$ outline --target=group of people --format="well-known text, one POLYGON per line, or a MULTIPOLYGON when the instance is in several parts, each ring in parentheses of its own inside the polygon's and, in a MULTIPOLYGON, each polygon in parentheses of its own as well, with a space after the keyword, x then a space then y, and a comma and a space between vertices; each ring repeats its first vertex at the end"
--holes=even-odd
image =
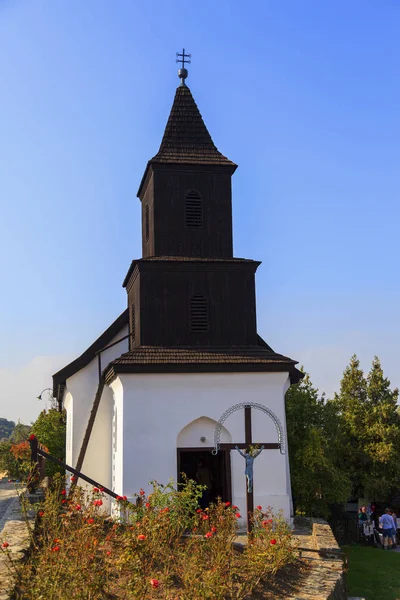
POLYGON ((393 510, 389 508, 386 508, 383 514, 378 517, 375 504, 372 504, 368 507, 364 505, 360 508, 358 516, 358 522, 363 537, 370 538, 375 537, 375 539, 381 543, 384 550, 397 548, 397 516, 393 510), (378 531, 381 530, 382 541, 378 531))

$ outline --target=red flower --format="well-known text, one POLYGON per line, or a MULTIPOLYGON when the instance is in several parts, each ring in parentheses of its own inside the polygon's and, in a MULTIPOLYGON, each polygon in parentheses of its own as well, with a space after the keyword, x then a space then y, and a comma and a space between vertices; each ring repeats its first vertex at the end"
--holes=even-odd
POLYGON ((228 507, 232 504, 228 501, 229 502, 225 502, 225 506, 228 507))
POLYGON ((207 532, 205 535, 206 538, 208 538, 212 537, 212 533, 211 532, 207 532))
POLYGON ((44 513, 45 512, 41 510, 41 511, 38 512, 38 516, 41 517, 43 517, 44 513))
POLYGON ((82 505, 78 504, 75 506, 75 510, 79 511, 80 509, 81 511, 81 506, 82 505))
POLYGON ((273 546, 274 545, 277 543, 277 540, 275 539, 271 539, 270 542, 273 546))
POLYGON ((9 547, 9 543, 7 542, 5 542, 2 544, 2 548, 7 548, 9 547))
POLYGON ((98 499, 96 500, 94 500, 93 503, 94 506, 101 506, 103 504, 102 500, 98 499))
POLYGON ((118 502, 122 500, 122 497, 118 495, 117 494, 116 501, 118 502))
POLYGON ((143 534, 139 534, 137 537, 138 540, 141 541, 145 540, 146 538, 147 537, 143 534))
POLYGON ((71 481, 72 482, 78 481, 77 480, 76 476, 72 475, 70 479, 71 481))
POLYGON ((29 437, 29 440, 32 441, 36 439, 36 436, 33 434, 32 433, 29 437))
POLYGON ((94 493, 98 493, 99 492, 99 488, 95 487, 94 486, 93 491, 94 493))
POLYGON ((217 530, 217 529, 214 525, 212 528, 211 526, 211 530, 214 534, 217 530))
POLYGON ((63 504, 67 503, 67 500, 66 499, 62 499, 61 503, 62 501, 62 505, 63 504))
POLYGON ((123 501, 127 501, 127 497, 125 494, 122 498, 123 501))
POLYGON ((94 523, 94 519, 93 518, 89 518, 87 521, 88 524, 92 524, 94 523))
POLYGON ((202 512, 202 508, 201 510, 200 508, 196 510, 196 513, 201 513, 202 512))
POLYGON ((52 548, 51 549, 52 552, 56 552, 60 550, 60 546, 57 545, 52 548))
POLYGON ((150 508, 150 503, 146 502, 148 503, 145 504, 146 508, 150 508))
POLYGON ((66 490, 65 489, 61 491, 61 495, 66 495, 66 490))
POLYGON ((259 505, 255 508, 258 508, 256 509, 261 511, 262 510, 262 506, 260 505, 259 505))
POLYGON ((140 496, 141 496, 145 495, 145 491, 142 489, 140 489, 140 496))
POLYGON ((209 516, 207 515, 203 515, 202 518, 202 520, 208 520, 209 518, 209 516))
POLYGON ((237 518, 241 518, 241 514, 239 513, 235 513, 235 515, 237 518))
POLYGON ((109 556, 111 555, 111 551, 107 551, 106 553, 108 557, 109 556))
POLYGON ((271 522, 272 524, 272 519, 268 519, 270 520, 263 520, 261 524, 262 524, 263 527, 267 527, 267 524, 268 526, 271 522))
POLYGON ((236 510, 238 507, 236 505, 232 505, 232 509, 236 510))
POLYGON ((104 492, 104 487, 100 487, 102 488, 99 488, 99 490, 101 493, 104 492))
POLYGON ((153 588, 158 588, 159 586, 159 581, 156 579, 150 579, 150 583, 153 588))

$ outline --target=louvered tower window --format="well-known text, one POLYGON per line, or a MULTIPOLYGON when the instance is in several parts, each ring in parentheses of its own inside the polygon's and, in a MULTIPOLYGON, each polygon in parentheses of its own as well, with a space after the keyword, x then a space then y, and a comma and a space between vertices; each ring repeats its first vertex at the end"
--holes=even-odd
POLYGON ((207 299, 202 295, 195 295, 191 298, 190 313, 190 327, 192 332, 201 332, 208 331, 209 323, 208 306, 207 299))
POLYGON ((136 334, 135 327, 135 305, 133 302, 131 305, 131 346, 133 347, 135 340, 135 332, 136 334))
POLYGON ((202 198, 200 194, 197 190, 192 190, 187 193, 185 201, 185 226, 192 228, 199 228, 203 227, 203 202, 202 198))
POLYGON ((146 242, 148 241, 149 237, 149 207, 146 203, 145 208, 145 236, 146 242))

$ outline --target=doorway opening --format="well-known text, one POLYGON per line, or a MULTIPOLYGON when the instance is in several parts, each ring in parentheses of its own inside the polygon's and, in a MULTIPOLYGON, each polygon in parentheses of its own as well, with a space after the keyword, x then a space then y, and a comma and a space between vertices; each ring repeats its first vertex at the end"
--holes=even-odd
POLYGON ((186 474, 187 478, 197 481, 200 485, 207 485, 207 491, 203 496, 200 503, 202 508, 206 508, 209 504, 216 501, 218 497, 225 501, 232 502, 231 483, 231 475, 230 450, 221 450, 215 457, 211 452, 213 448, 206 449, 186 448, 178 448, 177 454, 178 470, 178 482, 182 484, 182 473, 186 474))

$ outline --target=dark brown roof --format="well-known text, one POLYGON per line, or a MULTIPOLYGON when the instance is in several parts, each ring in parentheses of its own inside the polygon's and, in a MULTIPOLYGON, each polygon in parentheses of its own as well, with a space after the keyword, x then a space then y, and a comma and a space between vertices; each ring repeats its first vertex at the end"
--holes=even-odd
POLYGON ((53 394, 60 402, 65 386, 66 380, 86 366, 93 360, 98 352, 103 348, 108 345, 111 341, 125 325, 127 325, 129 321, 129 313, 127 308, 100 336, 83 354, 66 366, 53 375, 53 394))
POLYGON ((228 165, 232 167, 237 167, 234 163, 220 153, 213 142, 190 90, 187 86, 179 86, 176 91, 174 101, 158 153, 152 158, 150 162, 168 163, 207 164, 228 165))
POLYGON ((118 373, 179 372, 236 372, 289 371, 293 383, 298 381, 300 372, 295 368, 296 361, 274 352, 266 345, 261 345, 237 347, 199 347, 195 348, 173 347, 140 346, 132 351, 124 354, 110 363, 104 372, 106 378, 106 382, 110 382, 118 373))
POLYGON ((169 263, 191 263, 199 265, 206 263, 218 263, 216 264, 226 263, 240 265, 248 265, 253 264, 256 269, 261 264, 259 261, 255 261, 251 259, 237 258, 213 258, 203 257, 205 258, 197 257, 175 256, 152 256, 154 257, 149 257, 133 260, 123 281, 123 287, 127 286, 130 277, 135 268, 138 263, 144 264, 148 262, 151 263, 160 263, 164 262, 169 263))

